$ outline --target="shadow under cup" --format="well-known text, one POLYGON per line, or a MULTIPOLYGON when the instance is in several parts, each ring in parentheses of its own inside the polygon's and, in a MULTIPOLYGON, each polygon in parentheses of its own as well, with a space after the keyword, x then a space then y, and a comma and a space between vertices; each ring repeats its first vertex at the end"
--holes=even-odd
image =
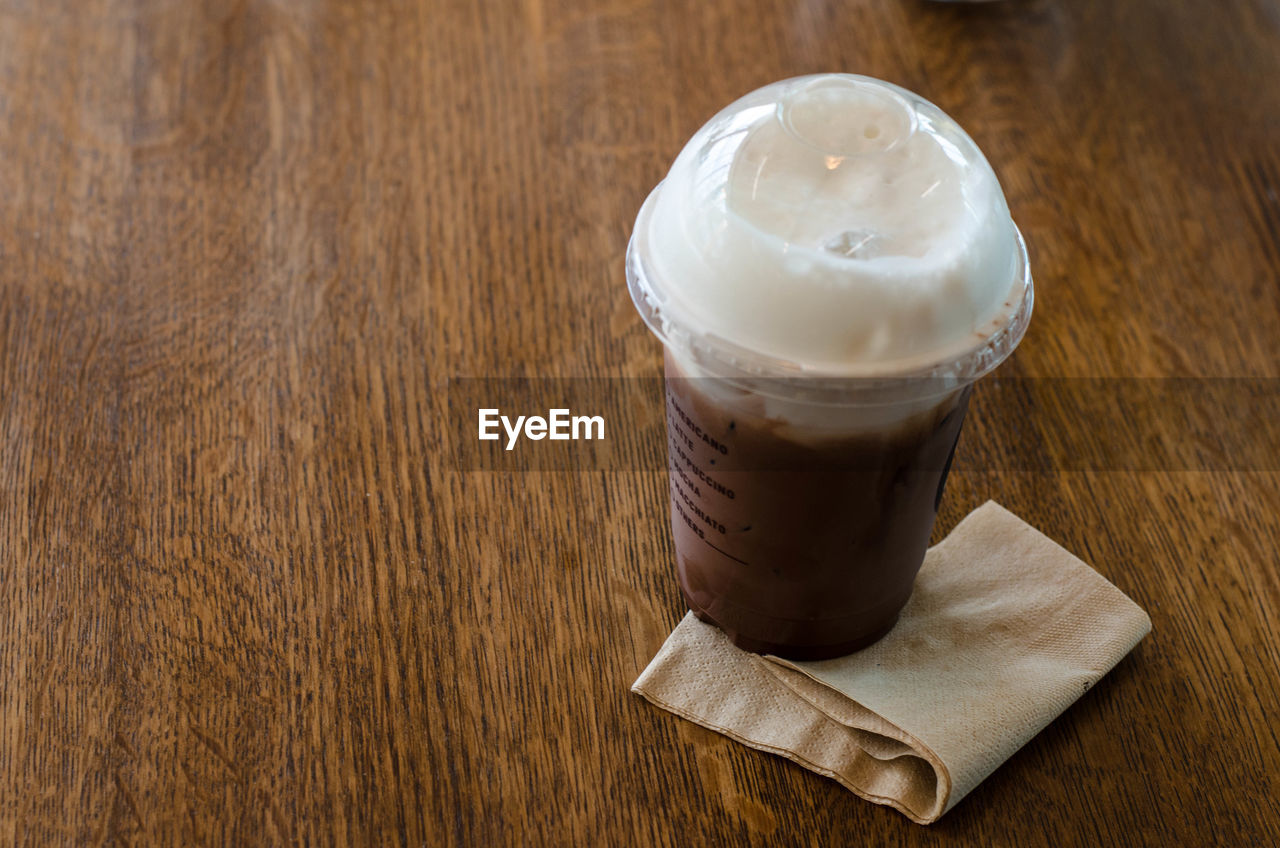
POLYGON ((927 548, 967 407, 971 384, 939 386, 918 382, 892 396, 869 397, 853 388, 844 399, 806 398, 795 380, 746 383, 704 375, 666 350, 665 382, 672 526, 681 591, 696 616, 720 627, 740 649, 798 659, 821 659, 844 655, 873 643, 892 628, 909 597, 927 548))

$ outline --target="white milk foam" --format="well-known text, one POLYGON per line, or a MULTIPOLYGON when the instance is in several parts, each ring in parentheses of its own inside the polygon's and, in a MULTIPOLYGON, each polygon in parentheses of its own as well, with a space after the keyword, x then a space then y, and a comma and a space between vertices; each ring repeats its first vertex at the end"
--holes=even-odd
POLYGON ((638 228, 648 269, 667 300, 665 308, 683 324, 750 350, 822 372, 852 365, 896 370, 928 365, 967 347, 1010 310, 1018 279, 1018 238, 996 176, 972 140, 937 107, 894 85, 853 75, 825 75, 784 81, 756 91, 722 111, 690 140, 642 213, 638 228))

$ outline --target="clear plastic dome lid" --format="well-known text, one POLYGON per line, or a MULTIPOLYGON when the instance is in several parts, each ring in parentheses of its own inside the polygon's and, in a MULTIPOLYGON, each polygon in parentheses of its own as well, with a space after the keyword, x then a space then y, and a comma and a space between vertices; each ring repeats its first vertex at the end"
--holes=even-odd
POLYGON ((897 86, 867 77, 839 74, 788 79, 755 91, 721 111, 692 137, 640 212, 629 252, 628 275, 633 297, 650 327, 668 344, 731 361, 735 367, 759 374, 868 375, 946 374, 974 378, 994 366, 1016 346, 1030 317, 1032 290, 1025 250, 992 169, 970 137, 935 105, 897 86))

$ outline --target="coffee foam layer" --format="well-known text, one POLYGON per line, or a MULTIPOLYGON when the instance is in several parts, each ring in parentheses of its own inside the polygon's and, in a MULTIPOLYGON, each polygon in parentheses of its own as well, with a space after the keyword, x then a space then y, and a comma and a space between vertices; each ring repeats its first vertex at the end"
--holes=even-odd
POLYGON ((637 230, 644 261, 666 299, 668 314, 694 332, 721 338, 748 350, 820 370, 850 365, 926 363, 969 344, 1007 310, 1016 281, 1017 237, 998 183, 982 154, 964 132, 936 107, 895 86, 861 77, 831 75, 784 81, 746 96, 713 119, 689 142, 642 213, 637 230))

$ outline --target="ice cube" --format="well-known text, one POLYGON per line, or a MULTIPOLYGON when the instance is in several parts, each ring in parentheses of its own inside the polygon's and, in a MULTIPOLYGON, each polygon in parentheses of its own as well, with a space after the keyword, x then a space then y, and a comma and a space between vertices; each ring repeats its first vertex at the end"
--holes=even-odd
POLYGON ((840 232, 823 243, 823 248, 828 251, 848 258, 865 259, 873 258, 881 254, 879 242, 881 237, 874 230, 864 229, 853 229, 840 232))

